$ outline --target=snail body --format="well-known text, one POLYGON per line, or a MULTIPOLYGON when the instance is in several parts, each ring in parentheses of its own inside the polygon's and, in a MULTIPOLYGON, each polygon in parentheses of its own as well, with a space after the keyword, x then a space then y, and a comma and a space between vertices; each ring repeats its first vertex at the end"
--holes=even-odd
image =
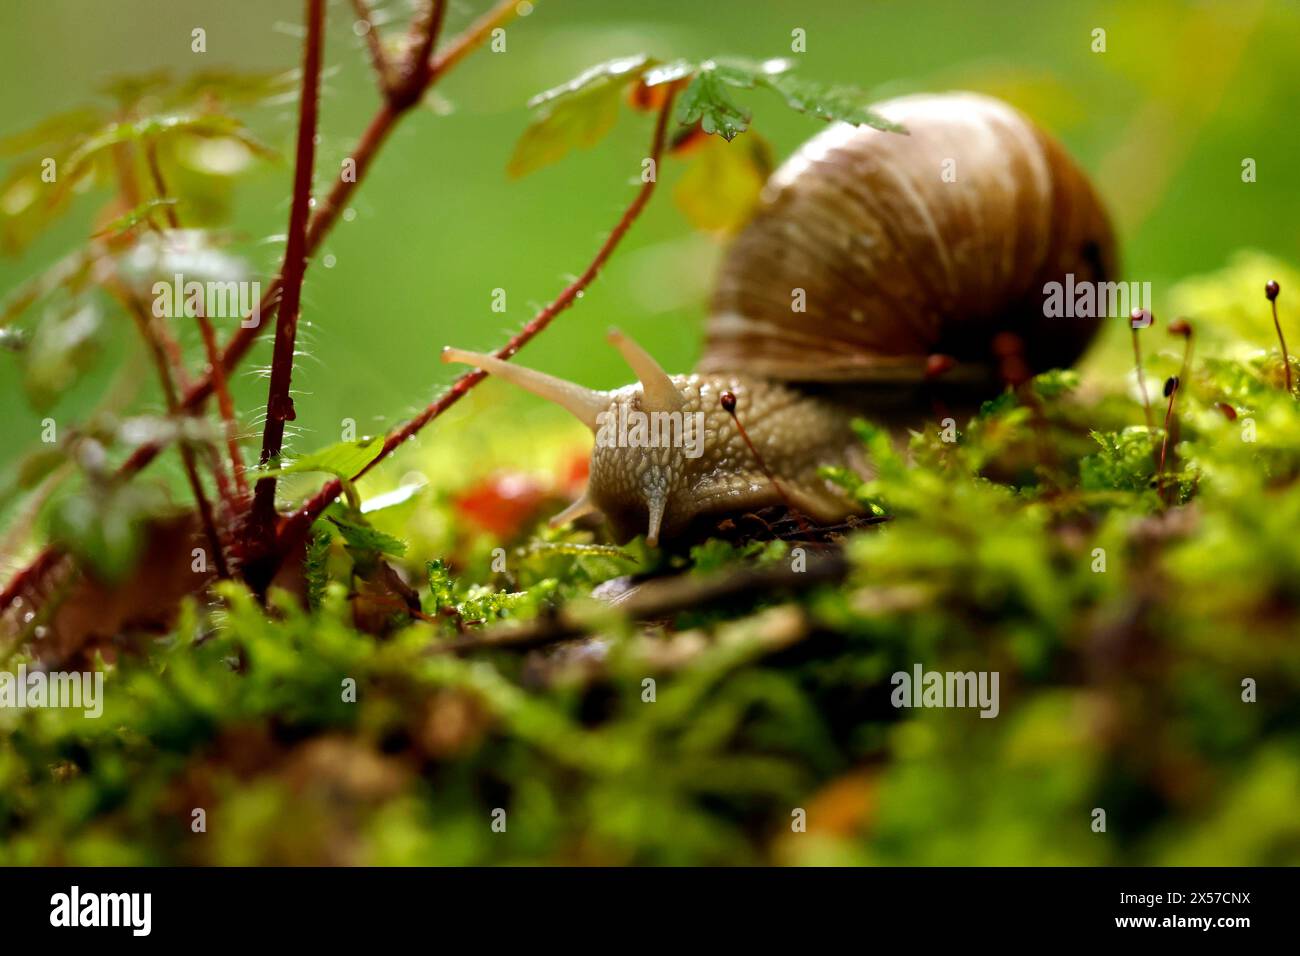
POLYGON ((827 464, 871 474, 849 424, 855 413, 891 417, 920 407, 939 367, 943 386, 987 395, 1001 386, 1008 346, 1028 373, 1074 363, 1100 325, 1097 319, 1047 319, 1043 309, 1043 286, 1073 273, 1077 281, 1104 282, 1116 273, 1115 243, 1107 214, 1091 185, 1058 144, 1016 110, 989 97, 961 93, 904 97, 878 105, 876 111, 907 129, 905 135, 837 123, 803 145, 768 181, 757 211, 724 256, 711 304, 703 355, 694 374, 670 376, 631 339, 616 331, 609 336, 640 382, 599 393, 478 353, 445 349, 443 360, 470 363, 565 406, 596 433, 588 491, 552 521, 557 524, 600 510, 623 541, 644 531, 650 544, 683 534, 697 518, 787 504, 823 523, 844 519, 858 508, 817 472, 827 464), (609 424, 630 421, 649 426, 628 433, 609 424), (734 417, 720 402, 727 391, 735 396, 734 417))

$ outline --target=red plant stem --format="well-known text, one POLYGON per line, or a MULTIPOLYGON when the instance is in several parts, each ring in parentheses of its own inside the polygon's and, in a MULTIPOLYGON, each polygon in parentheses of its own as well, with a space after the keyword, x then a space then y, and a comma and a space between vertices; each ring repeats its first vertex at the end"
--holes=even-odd
POLYGON ((351 0, 357 20, 367 24, 365 38, 381 94, 387 97, 391 83, 390 67, 382 43, 382 39, 374 22, 369 6, 368 0, 351 0))
MULTIPOLYGON (((293 190, 285 254, 280 275, 283 292, 278 309, 260 461, 263 465, 281 453, 286 422, 296 417, 290 392, 303 283, 307 256, 306 242, 314 165, 324 24, 324 0, 305 0, 307 25, 300 97, 293 190)), ((252 518, 255 537, 261 534, 269 535, 275 520, 275 478, 262 478, 256 484, 252 518)))
POLYGON ((423 95, 431 67, 429 61, 435 40, 440 30, 446 7, 446 0, 426 0, 423 11, 412 19, 409 31, 410 52, 404 75, 393 92, 396 99, 403 100, 407 97, 417 100, 423 95))
POLYGON ((210 367, 223 425, 230 466, 238 496, 242 500, 247 497, 248 490, 241 453, 238 444, 238 431, 233 401, 216 340, 215 332, 209 319, 201 311, 197 319, 210 367))
MULTIPOLYGON (((552 322, 556 316, 572 305, 591 283, 650 200, 656 185, 657 175, 644 182, 584 272, 560 293, 558 297, 538 313, 514 336, 493 354, 499 359, 508 360, 552 322)), ((353 477, 353 481, 362 477, 381 460, 457 402, 488 375, 476 368, 457 379, 448 390, 419 414, 389 434, 379 454, 353 477)), ((290 541, 303 532, 342 492, 342 483, 334 478, 314 496, 286 518, 279 536, 282 542, 290 541)), ((674 96, 671 92, 661 106, 656 120, 650 155, 657 172, 663 151, 674 96)))
MULTIPOLYGON (((338 179, 323 202, 318 202, 308 228, 307 250, 310 257, 328 234, 353 193, 363 180, 376 154, 398 121, 419 101, 419 97, 400 105, 386 95, 350 154, 356 166, 356 178, 347 180, 338 179)), ((496 4, 432 57, 422 93, 432 87, 489 38, 492 32, 515 17, 518 9, 517 0, 499 0, 496 4)), ((13 577, 0 595, 0 611, 6 609, 20 594, 37 587, 62 564, 62 552, 48 545, 33 559, 32 563, 13 577)), ((261 333, 261 325, 247 327, 241 324, 224 347, 221 358, 222 370, 228 373, 238 365, 261 333)), ((123 480, 142 470, 156 458, 164 446, 159 443, 147 443, 137 448, 118 469, 117 476, 123 480)), ((187 389, 180 400, 180 408, 187 412, 197 411, 213 392, 215 373, 211 372, 187 389)), ((280 292, 280 281, 277 277, 269 284, 258 305, 258 315, 268 318, 274 315, 280 292)), ((115 159, 122 159, 115 150, 115 159)))
MULTIPOLYGON (((189 381, 184 362, 183 353, 178 342, 165 326, 153 325, 152 331, 164 348, 175 382, 182 391, 188 389, 189 381)), ((148 141, 144 147, 146 161, 158 199, 167 200, 169 195, 158 159, 156 145, 153 141, 148 141)), ((166 206, 166 212, 169 228, 180 229, 179 218, 174 206, 166 206)))
MULTIPOLYGON (((147 348, 153 358, 163 390, 168 410, 178 426, 183 415, 180 411, 176 388, 171 376, 166 355, 151 324, 149 311, 143 302, 133 296, 129 296, 129 308, 147 348)), ((188 481, 195 499, 204 529, 214 553, 214 559, 219 575, 223 578, 228 576, 223 546, 217 530, 213 510, 200 481, 192 448, 183 438, 178 444, 188 481)))
MULTIPOLYGON (((146 158, 158 199, 167 200, 169 196, 157 154, 156 144, 151 140, 145 146, 146 158)), ((180 229, 179 217, 174 206, 168 205, 165 210, 170 229, 180 229)))

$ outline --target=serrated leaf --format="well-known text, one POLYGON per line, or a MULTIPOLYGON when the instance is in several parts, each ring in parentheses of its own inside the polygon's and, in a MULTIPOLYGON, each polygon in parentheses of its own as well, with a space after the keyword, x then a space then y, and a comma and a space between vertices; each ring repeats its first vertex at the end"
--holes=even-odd
POLYGON ((782 75, 794 68, 794 62, 786 59, 771 59, 763 61, 755 61, 739 58, 720 58, 708 61, 701 65, 701 69, 711 71, 721 80, 729 85, 741 88, 753 88, 767 83, 771 77, 782 75))
POLYGON ((346 480, 350 479, 378 457, 384 445, 382 437, 372 436, 353 442, 340 442, 280 464, 257 470, 254 475, 257 479, 309 472, 324 472, 346 480))
POLYGON ((772 159, 769 144, 755 133, 740 142, 730 143, 711 137, 691 153, 688 167, 674 188, 674 200, 695 227, 705 231, 730 234, 748 221, 758 201, 762 187, 772 170, 772 159))
POLYGON ((677 81, 696 73, 700 65, 695 61, 681 59, 654 66, 646 70, 642 77, 643 84, 648 87, 652 87, 677 81))
POLYGON ((677 119, 680 124, 689 126, 699 122, 706 133, 720 135, 729 142, 748 128, 749 116, 730 96, 726 89, 729 84, 720 77, 715 70, 704 70, 696 75, 682 94, 677 109, 677 119))
POLYGON ((386 554, 399 557, 405 554, 407 547, 406 543, 392 536, 367 525, 334 516, 328 519, 339 531, 349 549, 377 554, 386 554))
POLYGON ((616 122, 624 88, 643 71, 647 62, 644 57, 630 57, 595 66, 568 83, 539 95, 529 104, 543 107, 543 111, 521 135, 506 169, 511 177, 520 177, 559 160, 576 147, 590 148, 606 136, 616 122))
POLYGON ((905 132, 904 128, 868 108, 868 94, 856 88, 847 86, 830 86, 784 74, 764 74, 762 84, 781 95, 792 109, 809 114, 827 122, 844 122, 856 125, 866 125, 883 131, 905 132))
POLYGON ((606 85, 613 83, 621 86, 632 79, 641 75, 653 61, 642 54, 611 60, 591 67, 571 80, 534 96, 528 103, 529 108, 536 108, 561 99, 590 91, 593 87, 606 85))

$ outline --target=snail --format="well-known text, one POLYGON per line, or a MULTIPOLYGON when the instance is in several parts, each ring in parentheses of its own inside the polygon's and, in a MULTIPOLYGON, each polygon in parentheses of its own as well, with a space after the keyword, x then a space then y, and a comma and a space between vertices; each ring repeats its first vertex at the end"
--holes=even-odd
POLYGON ((812 138, 770 177, 755 213, 724 254, 710 308, 703 356, 693 374, 669 375, 634 340, 615 330, 609 337, 639 381, 623 388, 597 392, 488 355, 447 348, 442 360, 473 365, 565 407, 596 434, 587 492, 551 521, 558 526, 593 512, 603 513, 620 541, 644 532, 648 544, 683 537, 697 520, 785 504, 824 524, 842 520, 859 509, 818 472, 827 464, 873 474, 849 425, 856 415, 902 422, 941 387, 984 398, 1003 384, 1008 346, 1027 373, 1071 365, 1082 354, 1100 323, 1095 319, 1045 318, 1042 288, 1072 273, 1077 281, 1106 282, 1116 271, 1115 241, 1106 211, 1091 184, 1058 143, 1010 105, 979 94, 952 93, 901 97, 874 108, 907 131, 904 135, 838 123, 812 138))

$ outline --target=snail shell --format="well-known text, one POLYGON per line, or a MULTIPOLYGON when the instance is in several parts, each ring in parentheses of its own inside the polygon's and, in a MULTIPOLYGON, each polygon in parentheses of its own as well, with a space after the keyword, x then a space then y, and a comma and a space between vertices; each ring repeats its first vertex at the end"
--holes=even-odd
POLYGON ((876 111, 907 129, 907 136, 839 123, 810 140, 769 179, 755 217, 738 235, 723 260, 712 302, 700 372, 744 370, 751 374, 786 381, 916 382, 923 378, 927 357, 940 353, 958 361, 948 379, 996 380, 991 339, 1004 331, 1019 336, 1031 372, 1071 364, 1079 357, 1100 324, 1097 319, 1047 319, 1043 313, 1043 285, 1072 273, 1078 281, 1105 281, 1116 272, 1115 242, 1108 217, 1094 189, 1063 148, 1022 114, 998 100, 973 93, 910 96, 878 104, 876 111), (800 289, 806 311, 795 311, 800 289))

